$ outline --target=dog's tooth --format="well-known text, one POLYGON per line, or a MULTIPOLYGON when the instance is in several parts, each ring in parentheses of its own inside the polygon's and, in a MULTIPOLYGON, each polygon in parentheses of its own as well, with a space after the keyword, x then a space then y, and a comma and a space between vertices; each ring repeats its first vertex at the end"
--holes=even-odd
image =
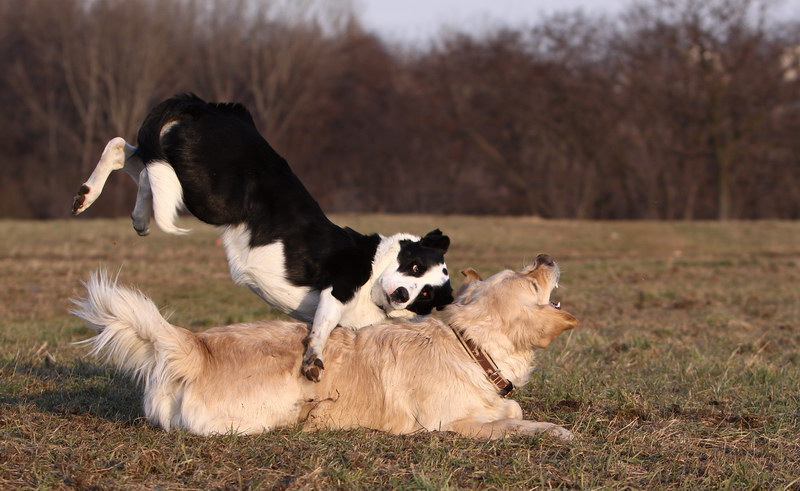
POLYGON ((556 304, 556 308, 561 308, 561 304, 560 301, 556 304))

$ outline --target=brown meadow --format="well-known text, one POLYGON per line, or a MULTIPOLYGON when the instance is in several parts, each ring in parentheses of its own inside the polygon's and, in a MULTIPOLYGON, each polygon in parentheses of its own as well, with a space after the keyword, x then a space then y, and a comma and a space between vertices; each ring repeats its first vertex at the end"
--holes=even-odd
POLYGON ((68 315, 69 298, 83 294, 82 282, 99 266, 120 272, 121 282, 140 288, 171 314, 170 321, 197 330, 228 323, 282 317, 247 290, 233 285, 214 230, 189 219, 181 224, 194 229, 187 237, 173 237, 154 231, 152 237, 138 238, 126 220, 2 221, 0 249, 0 452, 0 488, 100 487, 105 488, 313 488, 576 487, 699 488, 731 487, 793 489, 800 485, 800 226, 794 222, 578 222, 496 217, 340 215, 333 220, 361 231, 422 233, 438 226, 453 238, 447 264, 453 273, 471 266, 486 276, 506 267, 517 269, 543 251, 552 254, 562 267, 561 286, 553 297, 582 322, 542 352, 531 383, 512 397, 521 404, 525 418, 565 425, 579 437, 568 444, 545 438, 515 438, 479 443, 446 433, 394 436, 367 430, 304 433, 293 427, 258 436, 197 437, 181 431, 166 434, 143 421, 140 390, 127 378, 83 357, 85 350, 71 344, 92 335, 77 318, 68 315))

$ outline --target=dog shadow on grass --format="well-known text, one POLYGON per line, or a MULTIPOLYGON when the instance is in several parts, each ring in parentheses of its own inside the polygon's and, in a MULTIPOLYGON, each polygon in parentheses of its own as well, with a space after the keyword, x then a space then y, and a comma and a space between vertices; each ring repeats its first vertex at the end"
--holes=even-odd
POLYGON ((75 360, 70 363, 59 363, 45 357, 42 361, 17 361, 0 364, 4 376, 10 372, 11 390, 0 391, 0 404, 31 404, 41 411, 64 415, 80 415, 95 416, 109 421, 132 424, 145 417, 142 408, 142 390, 129 376, 122 374, 91 361, 75 360))

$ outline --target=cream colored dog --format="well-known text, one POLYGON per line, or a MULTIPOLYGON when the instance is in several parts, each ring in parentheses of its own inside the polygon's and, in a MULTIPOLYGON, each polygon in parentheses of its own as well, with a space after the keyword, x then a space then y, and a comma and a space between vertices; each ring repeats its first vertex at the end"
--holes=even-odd
POLYGON ((470 437, 496 438, 511 434, 533 435, 545 432, 564 439, 574 438, 571 432, 554 424, 523 420, 519 403, 502 397, 497 387, 460 342, 455 332, 490 355, 500 370, 499 376, 521 388, 528 380, 536 348, 544 348, 561 333, 578 325, 575 317, 550 304, 550 292, 558 283, 559 269, 549 256, 540 255, 535 263, 517 272, 505 270, 483 281, 470 269, 454 303, 445 309, 445 322, 431 318, 370 326, 356 331, 336 327, 325 347, 326 377, 319 383, 311 382, 299 373, 307 324, 281 321, 257 322, 214 328, 198 334, 167 323, 151 300, 138 292, 117 285, 103 273, 95 274, 87 284, 88 298, 74 301, 78 307, 74 312, 98 333, 84 342, 91 345, 93 356, 102 354, 109 363, 132 374, 144 384, 144 411, 149 421, 165 429, 182 428, 197 434, 262 432, 279 426, 301 423, 304 429, 367 427, 401 435, 419 431, 453 431, 470 437))

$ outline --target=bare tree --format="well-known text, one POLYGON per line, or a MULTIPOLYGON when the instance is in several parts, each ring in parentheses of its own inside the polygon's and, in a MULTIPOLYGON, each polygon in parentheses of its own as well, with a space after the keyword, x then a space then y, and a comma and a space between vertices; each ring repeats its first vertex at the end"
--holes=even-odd
MULTIPOLYGON (((350 3, 315 0, 4 0, 0 6, 0 103, 7 113, 0 126, 0 216, 64 217, 75 186, 85 177, 105 142, 115 135, 131 139, 150 106, 177 92, 192 91, 209 100, 243 102, 250 108, 262 133, 289 161, 323 207, 330 211, 526 214, 568 218, 638 218, 659 219, 800 217, 800 22, 771 20, 768 0, 647 0, 611 20, 570 13, 548 17, 522 30, 501 29, 482 35, 449 33, 427 48, 405 49, 389 45, 361 27, 350 3)), ((129 213, 135 187, 124 177, 114 177, 93 215, 123 215, 129 213)))

